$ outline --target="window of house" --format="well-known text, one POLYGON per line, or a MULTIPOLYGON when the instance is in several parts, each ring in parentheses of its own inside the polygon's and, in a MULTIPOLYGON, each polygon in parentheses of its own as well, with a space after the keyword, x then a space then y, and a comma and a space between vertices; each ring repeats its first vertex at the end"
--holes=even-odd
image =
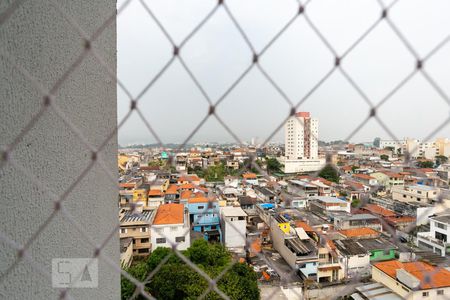
POLYGON ((429 292, 422 292, 422 296, 424 297, 428 297, 429 296, 429 292))
POLYGON ((319 259, 325 259, 326 258, 326 254, 319 254, 319 259))
POLYGON ((138 249, 138 253, 149 253, 149 249, 147 248, 143 248, 145 249, 138 249))
POLYGON ((204 209, 204 206, 198 206, 198 209, 204 209))
POLYGON ((444 295, 444 290, 437 290, 437 295, 444 295))
POLYGON ((181 242, 185 242, 185 237, 183 236, 181 237, 176 237, 175 241, 178 243, 181 242))
POLYGON ((161 244, 166 243, 166 238, 157 238, 156 241, 157 244, 161 244))
POLYGON ((141 227, 140 233, 141 232, 147 232, 147 227, 141 227))
POLYGON ((142 243, 148 243, 149 241, 149 239, 148 238, 144 238, 139 241, 142 243))
POLYGON ((233 219, 231 216, 230 221, 234 221, 234 217, 233 219))
POLYGON ((240 217, 239 215, 238 220, 245 220, 245 217, 241 216, 240 217))
POLYGON ((437 227, 442 229, 446 229, 446 225, 445 225, 441 223, 435 222, 435 223, 437 227))
POLYGON ((127 233, 127 229, 125 228, 121 228, 120 231, 120 233, 125 234, 123 233, 127 233))

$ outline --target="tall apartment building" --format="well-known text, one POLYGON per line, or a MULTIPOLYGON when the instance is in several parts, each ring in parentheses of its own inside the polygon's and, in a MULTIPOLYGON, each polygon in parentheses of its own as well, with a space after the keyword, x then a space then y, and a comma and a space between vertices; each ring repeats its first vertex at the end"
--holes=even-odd
POLYGON ((311 117, 309 112, 299 112, 288 119, 285 125, 285 156, 289 159, 293 160, 310 159, 318 159, 318 129, 319 123, 318 119, 312 118, 311 117))
POLYGON ((288 119, 285 125, 285 158, 283 162, 285 166, 285 173, 309 172, 316 171, 322 168, 325 163, 325 159, 319 159, 318 152, 318 136, 319 120, 311 117, 310 112, 299 112, 292 116, 288 119))

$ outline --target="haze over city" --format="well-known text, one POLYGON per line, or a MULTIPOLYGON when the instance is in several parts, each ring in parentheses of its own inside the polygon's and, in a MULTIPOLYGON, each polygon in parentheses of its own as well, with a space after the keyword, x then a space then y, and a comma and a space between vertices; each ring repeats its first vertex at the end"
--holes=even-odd
MULTIPOLYGON (((226 13, 220 8, 215 14, 181 49, 180 55, 214 103, 251 63, 251 51, 226 13)), ((260 58, 259 63, 295 104, 333 67, 334 57, 301 15, 272 46, 260 58)), ((182 143, 208 112, 208 103, 176 58, 171 66, 140 100, 139 106, 144 115, 164 143, 182 143)), ((122 12, 117 20, 118 77, 135 97, 172 56, 172 46, 139 2, 135 0, 122 12)), ((342 67, 375 105, 414 69, 416 60, 387 24, 382 23, 342 61, 342 67)), ((290 106, 260 72, 255 65, 248 74, 217 108, 216 112, 241 140, 248 141, 255 138, 262 143, 288 115, 290 106)), ((424 138, 445 120, 449 113, 448 104, 433 89, 421 74, 415 74, 412 79, 378 110, 378 115, 399 139, 406 137, 424 138)), ((339 71, 335 71, 296 111, 309 111, 320 120, 319 138, 326 141, 344 139, 368 116, 370 107, 339 71)), ((340 56, 380 17, 381 10, 378 2, 357 0, 338 2, 315 0, 306 5, 307 15, 340 56)), ((422 58, 446 36, 450 21, 438 11, 450 11, 450 3, 446 1, 433 1, 433 7, 422 1, 398 1, 388 15, 422 58)), ((254 9, 256 1, 227 1, 228 6, 258 53, 271 39, 298 11, 297 1, 257 1, 258 10, 254 9)), ((178 45, 215 5, 217 1, 182 2, 176 1, 152 1, 147 4, 172 38, 178 45)), ((135 112, 119 131, 119 143, 124 145, 132 143, 155 143, 154 139, 135 112)), ((450 61, 444 58, 450 54, 450 46, 446 45, 426 63, 426 71, 449 94, 450 88, 445 84, 450 78, 450 61)), ((190 142, 235 142, 233 138, 212 116, 192 138, 190 142)), ((370 120, 350 141, 371 141, 376 137, 392 139, 375 120, 370 120)), ((118 121, 122 119, 129 109, 129 99, 118 88, 118 121)), ((283 129, 274 136, 273 141, 283 141, 283 129)), ((450 129, 448 125, 434 136, 444 136, 450 129)))

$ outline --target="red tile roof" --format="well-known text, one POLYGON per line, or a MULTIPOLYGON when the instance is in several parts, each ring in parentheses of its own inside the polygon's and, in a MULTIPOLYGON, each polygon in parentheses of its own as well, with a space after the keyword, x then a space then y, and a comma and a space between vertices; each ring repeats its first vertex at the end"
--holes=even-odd
POLYGON ((151 189, 150 191, 149 189, 148 195, 151 196, 163 196, 164 194, 163 192, 157 189, 151 189))
POLYGON ((309 118, 310 116, 310 112, 297 112, 295 115, 298 117, 309 118))
POLYGON ((256 174, 252 173, 245 173, 242 175, 244 179, 255 179, 257 178, 256 174))
POLYGON ((183 184, 179 186, 178 185, 178 189, 194 189, 195 187, 195 185, 191 183, 186 183, 188 184, 183 184))
POLYGON ((405 223, 411 223, 416 221, 416 218, 411 216, 401 216, 397 217, 387 217, 386 220, 387 222, 392 224, 405 223))
POLYGON ((397 260, 390 260, 392 261, 379 262, 374 264, 375 267, 396 280, 396 270, 403 269, 415 277, 420 280, 420 289, 430 289, 435 288, 450 287, 450 271, 443 268, 430 265, 424 262, 419 261, 413 262, 401 262, 397 260))
POLYGON ((345 236, 350 238, 353 237, 360 237, 377 235, 381 234, 377 231, 371 228, 364 227, 362 228, 358 228, 343 230, 337 231, 340 233, 345 236))
POLYGON ((391 217, 396 216, 395 212, 394 212, 390 210, 374 204, 367 204, 362 208, 374 214, 379 215, 385 217, 391 217))
POLYGON ((353 174, 352 176, 356 178, 358 178, 366 180, 375 179, 375 178, 366 174, 353 174))
POLYGON ((154 220, 153 223, 154 225, 177 224, 183 223, 184 219, 184 205, 182 204, 177 204, 171 203, 173 204, 164 204, 159 206, 154 220))
POLYGON ((178 193, 178 189, 177 185, 173 184, 171 184, 166 191, 166 194, 176 194, 178 193))
POLYGON ((188 199, 188 203, 203 203, 214 202, 214 200, 213 199, 209 199, 205 197, 201 196, 202 197, 198 197, 190 198, 188 199))
POLYGON ((314 232, 314 229, 309 225, 305 222, 303 221, 297 221, 299 220, 295 221, 295 226, 298 228, 302 228, 306 231, 304 232, 314 232))

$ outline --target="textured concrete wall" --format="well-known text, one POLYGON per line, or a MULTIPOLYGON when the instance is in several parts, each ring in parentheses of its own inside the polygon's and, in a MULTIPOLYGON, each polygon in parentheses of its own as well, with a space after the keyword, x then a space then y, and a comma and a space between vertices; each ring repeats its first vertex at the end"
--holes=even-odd
MULTIPOLYGON (((0 48, 13 55, 19 64, 48 90, 55 83, 83 50, 83 43, 79 35, 54 7, 46 1, 25 1, 0 28, 0 48)), ((61 195, 90 163, 91 153, 70 128, 61 121, 50 107, 13 151, 11 156, 27 170, 29 174, 49 187, 54 193, 61 195)), ((92 145, 99 146, 116 125, 116 86, 103 67, 89 54, 55 94, 55 102, 92 145)), ((40 186, 33 183, 10 163, 0 170, 0 233, 23 245, 53 212, 53 201, 40 186)), ((95 165, 68 196, 64 203, 66 208, 82 226, 85 233, 100 245, 117 224, 117 189, 99 166, 95 165)), ((29 121, 41 108, 43 96, 23 75, 18 72, 0 50, 0 147, 10 144, 29 121)), ((16 259, 17 251, 0 240, 0 299, 56 299, 59 292, 46 277, 41 275, 26 261, 19 262, 6 277, 1 277, 16 259)), ((93 257, 94 250, 66 219, 59 212, 47 227, 31 244, 29 254, 50 275, 52 258, 65 257, 93 257)), ((116 2, 103 0, 89 1, 68 1, 58 1, 65 12, 74 18, 88 34, 92 34, 115 10, 116 2)), ((99 266, 99 287, 92 289, 73 289, 71 293, 75 299, 116 299, 120 297, 120 275, 100 259, 99 266)), ((116 29, 114 21, 94 44, 112 70, 116 69, 116 29)), ((117 171, 117 141, 115 135, 101 153, 108 168, 114 175, 117 171)), ((119 263, 118 230, 102 251, 113 261, 119 263)), ((2 14, 12 1, 0 1, 0 14, 2 14)))

